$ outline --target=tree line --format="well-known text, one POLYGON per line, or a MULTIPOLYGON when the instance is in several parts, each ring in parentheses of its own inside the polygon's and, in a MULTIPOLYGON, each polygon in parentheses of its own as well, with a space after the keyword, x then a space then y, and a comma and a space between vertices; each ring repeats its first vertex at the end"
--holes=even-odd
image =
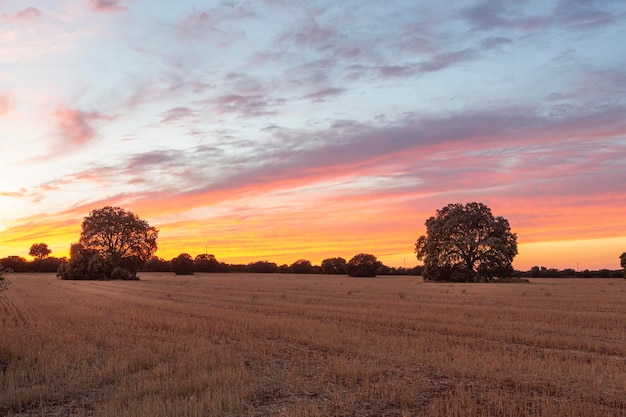
POLYGON ((29 253, 34 259, 30 262, 16 255, 0 259, 0 279, 4 282, 2 269, 18 272, 56 272, 60 278, 75 280, 138 279, 137 273, 143 271, 173 272, 179 276, 198 272, 251 272, 260 273, 339 274, 363 277, 381 275, 421 275, 428 281, 473 282, 501 281, 516 277, 557 277, 570 276, 593 277, 615 277, 621 273, 626 279, 626 252, 619 257, 623 271, 602 270, 577 272, 572 269, 558 270, 535 266, 528 272, 513 271, 512 262, 517 253, 517 235, 512 233, 507 218, 493 215, 489 207, 481 203, 472 202, 465 204, 450 204, 437 211, 435 215, 426 220, 426 233, 416 241, 415 250, 418 260, 423 260, 424 265, 409 269, 384 266, 374 255, 361 253, 347 261, 341 257, 327 258, 318 266, 303 258, 290 265, 280 265, 267 261, 259 261, 246 264, 225 264, 206 252, 193 257, 185 252, 168 261, 154 256, 157 246, 158 230, 134 214, 119 207, 107 206, 93 211, 82 221, 82 230, 78 242, 71 245, 70 259, 49 257, 51 252, 46 243, 34 243, 29 253))

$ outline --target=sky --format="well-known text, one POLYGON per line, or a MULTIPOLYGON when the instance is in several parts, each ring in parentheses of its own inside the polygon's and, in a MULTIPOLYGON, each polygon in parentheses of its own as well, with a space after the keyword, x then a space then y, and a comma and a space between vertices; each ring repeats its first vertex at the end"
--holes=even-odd
POLYGON ((619 255, 626 250, 626 4, 623 0, 352 1, 290 0, 226 1, 108 0, 0 0, 0 256, 27 256, 32 243, 47 242, 54 256, 67 256, 70 244, 79 240, 82 219, 93 210, 110 205, 128 209, 160 230, 156 255, 169 260, 184 251, 194 256, 207 251, 228 264, 265 260, 286 265, 303 258, 319 265, 324 258, 370 253, 389 266, 416 266, 414 243, 425 231, 424 221, 449 203, 482 202, 507 219, 518 238, 517 270, 538 266, 584 269, 619 269, 619 255))

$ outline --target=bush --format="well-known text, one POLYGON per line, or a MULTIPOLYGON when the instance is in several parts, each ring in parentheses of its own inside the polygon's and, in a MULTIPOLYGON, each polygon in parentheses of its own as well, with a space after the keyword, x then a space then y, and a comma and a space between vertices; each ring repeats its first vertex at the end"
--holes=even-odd
POLYGON ((116 265, 108 258, 101 255, 96 250, 86 249, 79 244, 73 244, 71 248, 71 258, 69 262, 60 265, 57 274, 61 279, 68 280, 107 280, 111 279, 134 280, 138 279, 136 274, 128 269, 116 265))
POLYGON ((174 258, 170 261, 171 266, 171 270, 177 275, 194 275, 194 260, 189 254, 185 253, 181 253, 178 257, 174 258))

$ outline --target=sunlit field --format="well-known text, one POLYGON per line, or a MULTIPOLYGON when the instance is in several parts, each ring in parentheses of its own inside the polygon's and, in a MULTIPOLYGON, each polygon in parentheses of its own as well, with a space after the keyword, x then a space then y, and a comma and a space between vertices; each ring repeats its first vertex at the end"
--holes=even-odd
POLYGON ((160 273, 143 273, 140 281, 77 282, 60 280, 51 275, 8 275, 11 283, 0 304, 0 415, 17 416, 508 416, 626 416, 626 280, 535 280, 528 284, 463 284, 425 283, 418 277, 353 278, 327 275, 198 274, 186 277, 160 273))

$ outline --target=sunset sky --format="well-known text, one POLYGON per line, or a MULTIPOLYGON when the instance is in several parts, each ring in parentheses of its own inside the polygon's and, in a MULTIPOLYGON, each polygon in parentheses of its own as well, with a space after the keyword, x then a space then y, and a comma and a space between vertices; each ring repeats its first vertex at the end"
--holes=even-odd
POLYGON ((185 251, 193 256, 207 251, 228 264, 264 260, 289 264, 303 257, 318 265, 323 258, 370 253, 392 266, 415 266, 414 242, 425 232, 424 221, 447 203, 483 202, 508 220, 520 246, 514 267, 525 270, 535 265, 558 268, 619 269, 619 256, 626 248, 626 4, 623 0, 421 1, 325 1, 259 0, 255 1, 77 0, 0 0, 0 256, 27 256, 31 243, 46 242, 57 257, 68 255, 70 244, 79 238, 81 221, 90 211, 110 204, 132 211, 160 230, 158 256, 169 259, 185 251))

